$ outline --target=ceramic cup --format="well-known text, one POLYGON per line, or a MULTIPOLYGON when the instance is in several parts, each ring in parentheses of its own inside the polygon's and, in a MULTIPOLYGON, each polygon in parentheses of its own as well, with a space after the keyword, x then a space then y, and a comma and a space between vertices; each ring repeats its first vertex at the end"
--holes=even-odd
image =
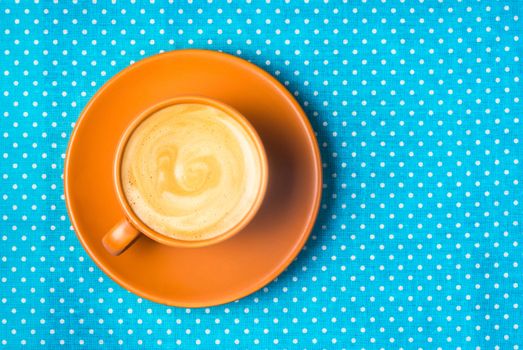
POLYGON ((143 234, 161 244, 178 247, 202 247, 217 243, 227 239, 239 232, 253 219, 261 205, 266 191, 268 179, 268 164, 266 154, 262 143, 256 131, 246 118, 233 108, 213 99, 201 97, 178 97, 158 104, 147 110, 136 118, 128 127, 123 134, 118 145, 114 162, 114 186, 118 200, 124 215, 105 235, 102 239, 102 243, 108 252, 113 255, 119 255, 131 246, 133 242, 143 234), (252 139, 256 147, 257 153, 261 160, 261 179, 256 198, 253 202, 251 209, 229 230, 213 238, 198 240, 184 240, 173 238, 157 232, 146 225, 132 210, 125 196, 122 186, 120 170, 125 147, 130 136, 137 126, 145 119, 161 109, 178 104, 189 104, 187 103, 207 105, 221 110, 241 124, 246 132, 252 139))

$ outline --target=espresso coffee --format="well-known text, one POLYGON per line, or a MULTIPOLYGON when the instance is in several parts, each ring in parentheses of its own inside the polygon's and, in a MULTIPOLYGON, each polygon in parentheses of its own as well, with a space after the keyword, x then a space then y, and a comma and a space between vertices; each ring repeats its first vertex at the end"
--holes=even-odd
POLYGON ((151 229, 163 235, 182 240, 202 240, 216 237, 228 231, 236 225, 251 211, 260 191, 263 180, 263 164, 260 152, 252 136, 244 125, 222 110, 208 105, 191 103, 168 106, 154 113, 142 121, 134 130, 130 136, 123 152, 120 173, 123 192, 134 213, 151 229))

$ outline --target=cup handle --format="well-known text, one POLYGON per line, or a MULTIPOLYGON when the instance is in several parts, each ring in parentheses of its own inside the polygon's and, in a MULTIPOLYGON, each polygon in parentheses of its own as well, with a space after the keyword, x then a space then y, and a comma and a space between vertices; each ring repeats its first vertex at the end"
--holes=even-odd
POLYGON ((117 256, 124 252, 127 248, 131 246, 138 237, 139 237, 140 233, 137 229, 132 226, 127 219, 123 219, 122 221, 117 224, 106 233, 102 240, 102 242, 106 250, 112 255, 117 256))

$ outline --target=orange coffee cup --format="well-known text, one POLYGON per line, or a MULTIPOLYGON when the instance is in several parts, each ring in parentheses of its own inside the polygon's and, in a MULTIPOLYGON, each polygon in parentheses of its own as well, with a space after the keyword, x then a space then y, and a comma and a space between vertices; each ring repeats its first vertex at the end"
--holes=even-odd
POLYGON ((103 237, 102 242, 107 251, 113 255, 118 255, 125 251, 138 238, 143 234, 161 244, 178 247, 201 247, 217 243, 232 237, 239 232, 253 219, 261 205, 266 191, 268 179, 268 162, 262 142, 255 129, 242 114, 229 106, 215 100, 203 97, 178 97, 160 103, 150 108, 140 115, 131 123, 123 134, 117 148, 113 171, 114 183, 116 194, 124 215, 120 221, 103 237), (222 111, 241 125, 245 134, 249 136, 255 146, 261 167, 259 186, 250 208, 231 228, 216 236, 207 239, 187 240, 175 238, 158 232, 152 229, 141 220, 132 209, 124 192, 121 177, 122 160, 125 148, 134 130, 151 115, 165 108, 180 104, 193 104, 210 106, 222 111))

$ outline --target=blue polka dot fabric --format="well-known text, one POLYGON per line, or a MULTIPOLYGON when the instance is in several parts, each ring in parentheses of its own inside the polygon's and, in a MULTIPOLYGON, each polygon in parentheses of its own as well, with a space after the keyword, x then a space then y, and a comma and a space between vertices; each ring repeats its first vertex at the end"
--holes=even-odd
POLYGON ((522 3, 517 0, 411 0, 161 1, 31 1, 0 1, 0 190, 0 347, 7 349, 78 349, 151 348, 214 349, 518 349, 523 345, 522 320, 522 210, 521 119, 522 115, 522 3), (304 250, 279 278, 261 290, 234 303, 211 308, 183 309, 156 304, 120 288, 96 266, 77 240, 67 215, 63 192, 63 165, 67 143, 79 114, 92 95, 114 74, 144 57, 181 48, 201 48, 228 52, 253 62, 277 78, 297 97, 315 129, 323 160, 324 192, 318 221, 304 250))

